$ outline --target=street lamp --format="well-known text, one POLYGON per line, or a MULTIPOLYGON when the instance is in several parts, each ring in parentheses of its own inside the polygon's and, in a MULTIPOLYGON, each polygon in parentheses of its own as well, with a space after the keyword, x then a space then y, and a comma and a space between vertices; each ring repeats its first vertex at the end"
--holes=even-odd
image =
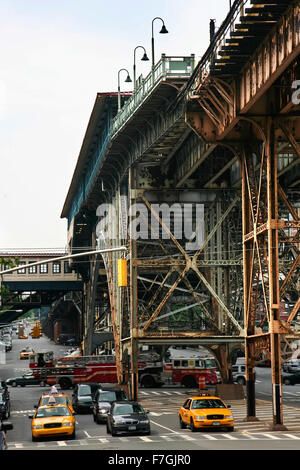
POLYGON ((149 59, 146 53, 146 51, 144 47, 142 46, 136 46, 134 50, 134 60, 133 71, 133 75, 134 91, 136 87, 136 68, 135 57, 136 51, 138 48, 142 48, 144 50, 144 54, 142 58, 140 59, 143 61, 148 61, 149 59))
POLYGON ((120 69, 118 73, 118 112, 120 111, 121 107, 121 103, 120 86, 120 72, 122 71, 126 71, 127 73, 127 78, 125 80, 126 83, 132 82, 132 81, 129 74, 128 70, 123 68, 124 69, 120 69))
POLYGON ((163 24, 161 30, 160 29, 160 34, 164 34, 168 33, 168 31, 165 26, 163 19, 159 17, 155 17, 152 21, 152 67, 153 69, 155 65, 154 52, 154 36, 153 25, 155 20, 157 19, 161 20, 163 24))

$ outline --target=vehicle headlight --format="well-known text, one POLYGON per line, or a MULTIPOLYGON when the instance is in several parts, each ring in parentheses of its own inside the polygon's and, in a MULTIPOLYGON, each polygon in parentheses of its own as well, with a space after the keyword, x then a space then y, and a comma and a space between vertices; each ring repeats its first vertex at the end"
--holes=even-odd
POLYGON ((142 420, 141 419, 140 424, 149 424, 149 420, 148 419, 146 420, 142 420))
POLYGON ((33 429, 42 429, 43 427, 43 425, 33 425, 33 429))
POLYGON ((66 422, 64 423, 62 423, 62 427, 68 427, 72 426, 72 423, 66 422))
POLYGON ((200 416, 196 415, 195 418, 197 420, 205 420, 206 418, 205 414, 204 416, 200 416))
POLYGON ((226 415, 225 419, 233 419, 233 415, 231 413, 230 415, 226 415))
POLYGON ((99 409, 98 412, 102 414, 106 414, 110 411, 107 409, 99 409))

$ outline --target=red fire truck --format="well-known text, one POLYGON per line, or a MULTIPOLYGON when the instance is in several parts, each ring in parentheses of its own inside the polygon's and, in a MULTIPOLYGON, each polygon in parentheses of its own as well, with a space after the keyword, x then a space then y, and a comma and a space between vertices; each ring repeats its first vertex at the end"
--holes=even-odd
POLYGON ((169 384, 179 384, 188 388, 194 388, 198 387, 199 377, 204 377, 206 385, 214 385, 221 382, 221 376, 217 366, 216 360, 212 357, 195 357, 191 358, 185 357, 176 357, 165 363, 163 377, 164 383, 169 384))
MULTIPOLYGON (((106 383, 117 383, 117 369, 115 360, 115 356, 109 355, 53 358, 53 352, 51 360, 51 352, 34 353, 30 356, 29 365, 36 377, 45 380, 48 385, 60 384, 61 389, 70 389, 74 384, 87 382, 106 383)), ((148 387, 162 386, 161 374, 163 370, 163 366, 161 361, 157 361, 159 357, 143 354, 139 356, 139 382, 141 386, 148 387)))

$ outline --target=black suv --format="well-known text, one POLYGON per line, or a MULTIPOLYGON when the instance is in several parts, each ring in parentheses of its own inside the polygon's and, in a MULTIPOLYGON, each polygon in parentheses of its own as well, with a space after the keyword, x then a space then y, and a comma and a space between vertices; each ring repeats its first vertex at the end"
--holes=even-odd
POLYGON ((93 400, 93 417, 94 421, 98 424, 103 423, 107 421, 107 416, 110 410, 112 403, 116 401, 120 401, 129 400, 126 394, 119 386, 111 384, 107 385, 101 385, 97 391, 93 400))
POLYGON ((75 385, 72 395, 72 404, 73 408, 76 413, 85 412, 91 413, 91 411, 93 406, 93 402, 96 392, 101 384, 95 383, 82 383, 75 385))
POLYGON ((10 396, 7 385, 6 385, 5 381, 0 380, 0 420, 9 418, 10 414, 10 396))

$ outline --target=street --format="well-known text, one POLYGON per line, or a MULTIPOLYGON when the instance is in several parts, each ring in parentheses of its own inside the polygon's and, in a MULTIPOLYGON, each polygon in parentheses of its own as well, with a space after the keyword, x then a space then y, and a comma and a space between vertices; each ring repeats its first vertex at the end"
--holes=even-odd
MULTIPOLYGON (((284 420, 287 430, 283 432, 271 432, 269 426, 272 421, 270 368, 257 368, 257 379, 256 383, 257 401, 256 406, 258 422, 245 422, 246 410, 246 400, 233 401, 230 403, 235 422, 235 431, 229 434, 221 430, 205 431, 191 433, 190 429, 180 429, 178 421, 178 410, 188 396, 196 394, 196 390, 191 390, 180 387, 163 387, 159 389, 140 389, 140 401, 144 408, 150 412, 151 428, 151 436, 121 436, 113 437, 107 434, 105 425, 95 423, 91 414, 76 414, 76 439, 71 441, 57 438, 48 439, 35 443, 31 442, 31 420, 27 417, 34 412, 34 408, 42 392, 48 391, 49 387, 32 386, 24 387, 9 387, 11 402, 11 414, 9 418, 15 428, 7 433, 8 450, 71 450, 142 451, 147 450, 152 452, 158 450, 170 452, 204 450, 289 450, 295 450, 299 448, 300 440, 300 385, 290 386, 283 386, 284 420)), ((38 339, 19 340, 15 335, 13 342, 13 349, 6 354, 6 364, 1 365, 0 375, 3 380, 14 376, 19 376, 28 371, 28 360, 19 360, 19 352, 24 346, 29 346, 36 350, 53 350, 55 355, 63 355, 68 348, 51 342, 44 336, 38 339)), ((66 392, 71 397, 72 389, 66 392)))

